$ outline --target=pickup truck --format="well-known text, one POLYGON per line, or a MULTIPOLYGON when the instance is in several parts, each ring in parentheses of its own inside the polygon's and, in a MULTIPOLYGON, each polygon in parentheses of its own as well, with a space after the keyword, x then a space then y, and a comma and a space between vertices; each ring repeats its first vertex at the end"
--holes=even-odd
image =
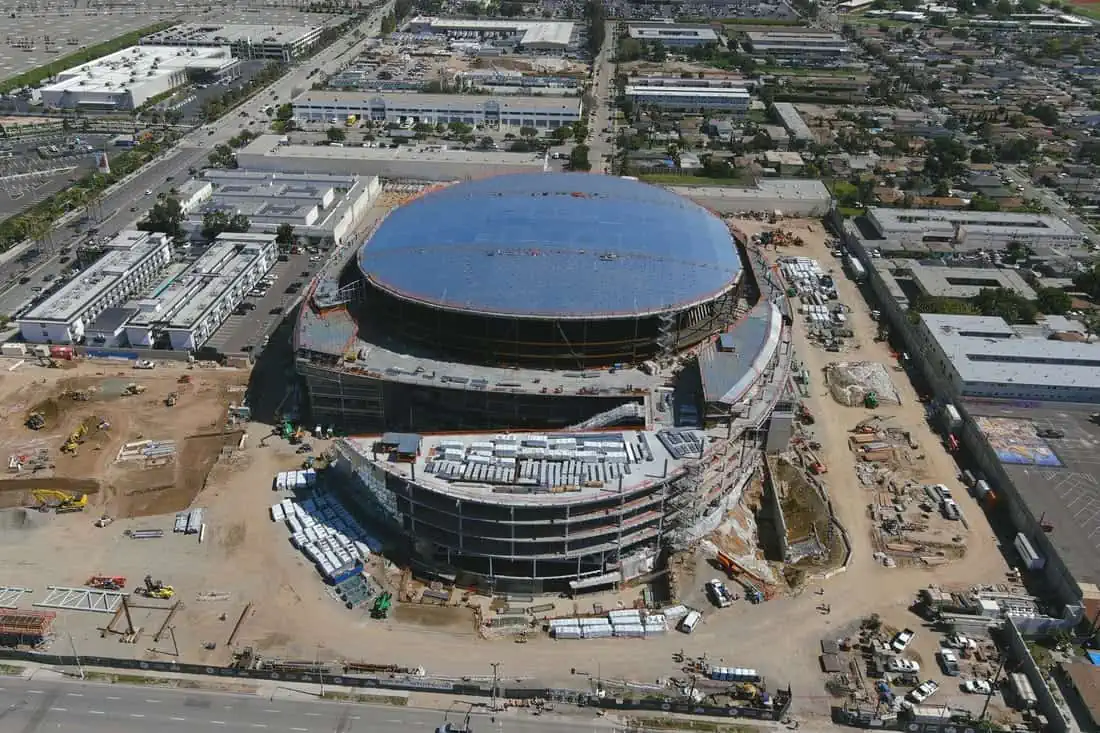
POLYGON ((939 688, 939 684, 933 680, 927 680, 919 685, 908 693, 908 697, 913 703, 918 704, 922 703, 935 693, 939 688))
POLYGON ((907 628, 898 632, 894 637, 891 643, 892 649, 899 654, 905 651, 915 636, 915 632, 912 630, 907 628))
POLYGON ((723 582, 717 579, 713 579, 707 582, 706 587, 707 594, 714 605, 720 608, 725 608, 731 606, 735 598, 726 587, 723 582))

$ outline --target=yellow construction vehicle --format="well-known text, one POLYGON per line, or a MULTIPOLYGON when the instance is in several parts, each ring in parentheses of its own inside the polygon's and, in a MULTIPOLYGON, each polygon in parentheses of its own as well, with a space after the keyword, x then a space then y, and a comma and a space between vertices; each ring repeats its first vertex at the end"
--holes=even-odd
POLYGON ((88 499, 87 494, 72 494, 62 491, 46 489, 32 490, 33 497, 39 502, 38 508, 43 511, 54 510, 57 514, 83 511, 87 505, 88 499))
POLYGON ((154 581, 150 575, 146 575, 144 579, 144 587, 137 588, 135 592, 146 597, 161 599, 171 599, 175 593, 173 587, 165 584, 159 580, 154 581))
POLYGON ((87 428, 84 424, 80 424, 70 435, 65 443, 62 447, 63 452, 75 454, 79 446, 87 432, 87 428))
POLYGON ((125 396, 142 394, 146 391, 146 387, 144 385, 140 385, 136 383, 130 383, 124 388, 123 395, 125 396))

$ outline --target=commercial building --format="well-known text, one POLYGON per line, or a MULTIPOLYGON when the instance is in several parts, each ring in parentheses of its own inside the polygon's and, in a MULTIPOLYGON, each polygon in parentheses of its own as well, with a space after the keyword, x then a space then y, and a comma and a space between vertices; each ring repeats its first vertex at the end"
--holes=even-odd
POLYGON ((184 225, 196 237, 201 236, 204 215, 211 212, 246 215, 251 223, 250 232, 275 234, 282 224, 291 224, 298 238, 316 245, 339 245, 347 242, 381 190, 381 183, 377 177, 365 177, 327 173, 287 173, 238 170, 206 170, 201 178, 181 186, 181 204, 188 215, 184 225))
POLYGON ((450 149, 440 145, 410 145, 397 148, 345 146, 337 147, 282 143, 283 138, 271 134, 259 137, 237 153, 237 161, 242 168, 251 171, 291 171, 314 174, 330 173, 338 175, 431 181, 451 181, 513 173, 533 173, 549 170, 546 154, 450 149))
POLYGON ((742 88, 716 88, 649 86, 632 86, 625 87, 625 97, 638 105, 645 107, 656 107, 668 110, 716 110, 735 115, 744 115, 748 112, 751 100, 749 92, 742 88))
POLYGON ((914 330, 914 340, 922 358, 933 371, 938 371, 951 394, 963 398, 992 398, 1049 402, 1100 403, 1100 344, 1077 340, 1051 339, 1052 332, 1015 327, 996 317, 922 314, 914 330))
POLYGON ((1017 270, 996 268, 942 266, 935 262, 925 262, 914 260, 894 260, 900 270, 907 272, 923 295, 967 299, 978 296, 982 289, 997 288, 1010 290, 1030 300, 1034 300, 1036 296, 1035 292, 1022 277, 1017 270))
POLYGON ((832 207, 832 197, 828 189, 821 181, 810 179, 788 178, 765 178, 750 186, 699 186, 671 187, 672 191, 696 202, 720 214, 737 214, 749 212, 779 213, 783 215, 820 217, 826 215, 832 207))
POLYGON ((52 82, 41 89, 42 101, 46 107, 69 109, 91 108, 128 110, 138 108, 148 100, 194 80, 222 80, 240 76, 240 62, 234 58, 228 46, 204 47, 150 46, 131 47, 62 72, 52 82))
POLYGON ((168 47, 229 47, 234 56, 243 59, 266 59, 288 62, 305 54, 319 41, 323 31, 323 26, 287 26, 260 24, 232 24, 222 25, 198 23, 183 23, 145 36, 138 42, 142 45, 168 47))
POLYGON ((563 52, 573 43, 574 23, 567 21, 508 19, 452 19, 424 16, 419 16, 410 20, 406 27, 407 32, 420 34, 441 35, 454 40, 492 41, 497 45, 514 45, 518 50, 545 52, 563 52))
POLYGON ((812 132, 792 103, 777 102, 772 105, 773 111, 790 136, 791 140, 798 143, 814 143, 815 139, 812 132))
POLYGON ((645 23, 630 23, 627 30, 630 38, 644 42, 654 43, 658 42, 667 47, 674 48, 694 47, 709 44, 717 44, 719 39, 717 34, 711 26, 701 25, 680 25, 645 23))
POLYGON ((155 289, 153 295, 127 303, 137 312, 124 323, 126 338, 131 347, 169 346, 176 350, 195 350, 203 345, 275 263, 277 252, 274 234, 222 233, 193 264, 155 289))
POLYGON ((123 231, 105 245, 106 253, 84 271, 17 320, 23 340, 34 343, 70 344, 79 342, 85 338, 86 328, 106 310, 122 305, 131 295, 149 286, 172 259, 171 239, 164 234, 133 231, 123 231))
POLYGON ((581 97, 519 96, 498 97, 474 95, 309 91, 292 100, 294 116, 299 120, 317 122, 346 120, 350 116, 382 122, 444 124, 451 122, 461 122, 471 125, 495 127, 515 127, 528 126, 540 129, 553 129, 580 121, 583 116, 581 97))
POLYGON ((457 72, 454 77, 455 87, 465 90, 474 89, 483 89, 495 94, 576 94, 583 79, 573 77, 563 76, 531 75, 519 71, 503 69, 474 69, 457 72))
MULTIPOLYGON (((899 209, 872 207, 867 212, 866 219, 873 229, 873 234, 892 243, 889 248, 904 249, 908 247, 919 249, 926 245, 941 245, 954 251, 967 251, 981 249, 1003 249, 1013 242, 1032 248, 1080 245, 1083 238, 1068 225, 1051 215, 960 210, 920 209, 899 209)), ((874 240, 868 240, 867 245, 875 246, 874 240)))
POLYGON ((811 65, 830 63, 837 64, 849 61, 853 55, 853 49, 845 39, 838 34, 823 32, 804 32, 777 30, 773 31, 754 31, 746 33, 751 49, 751 53, 756 57, 771 56, 778 60, 796 65, 802 64, 811 65))
POLYGON ((378 531, 410 557, 418 573, 502 592, 580 592, 611 587, 653 571, 661 549, 686 547, 717 527, 760 464, 761 436, 771 434, 771 417, 790 389, 789 329, 778 305, 763 299, 746 319, 734 320, 745 272, 732 235, 720 218, 662 188, 613 176, 549 173, 501 176, 435 189, 392 211, 344 269, 323 273, 301 309, 294 340, 298 371, 306 386, 310 424, 330 425, 353 432, 401 431, 377 439, 337 441, 334 468, 345 496, 375 520, 378 531), (697 347, 705 351, 690 394, 677 394, 672 366, 697 347), (714 333, 722 333, 721 346, 711 353, 714 333), (646 427, 660 411, 662 427, 646 427))

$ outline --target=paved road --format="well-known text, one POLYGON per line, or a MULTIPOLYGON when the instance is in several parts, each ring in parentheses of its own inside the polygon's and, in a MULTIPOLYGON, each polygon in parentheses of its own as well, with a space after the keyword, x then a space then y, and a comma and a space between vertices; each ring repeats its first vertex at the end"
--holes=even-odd
MULTIPOLYGON (((104 218, 96 224, 100 235, 110 237, 131 226, 143 215, 157 193, 165 192, 187 179, 189 168, 201 168, 215 145, 226 141, 248 127, 249 118, 266 118, 262 113, 264 105, 288 101, 298 92, 308 89, 311 84, 309 73, 316 67, 329 74, 354 58, 377 30, 382 16, 392 8, 390 2, 359 26, 368 36, 349 46, 350 39, 340 39, 313 58, 298 66, 243 105, 216 122, 200 128, 185 136, 178 147, 149 169, 114 190, 104 198, 99 208, 104 218), (249 112, 248 118, 239 117, 240 110, 249 112)), ((58 261, 61 249, 73 246, 84 237, 87 227, 83 225, 77 229, 65 228, 56 230, 48 251, 29 263, 15 259, 0 265, 0 283, 12 282, 10 286, 0 292, 0 314, 11 315, 35 294, 30 288, 46 286, 45 277, 54 278, 67 267, 58 261), (20 286, 17 280, 23 276, 32 279, 20 286)))
MULTIPOLYGON (((202 691, 71 682, 43 682, 13 678, 0 678, 0 733, 32 733, 50 731, 89 733, 147 733, 154 730, 170 733, 242 730, 287 733, 407 733, 411 731, 433 731, 444 722, 444 712, 409 708, 273 698, 202 691)), ((561 716, 537 718, 511 712, 491 721, 483 712, 472 715, 470 728, 481 733, 565 733, 575 731, 612 732, 616 727, 600 719, 561 716)), ((461 706, 447 716, 452 722, 461 723, 465 711, 461 706)))
POLYGON ((615 24, 609 21, 606 25, 605 41, 598 55, 593 61, 594 76, 592 90, 592 94, 597 100, 596 107, 589 119, 590 134, 589 141, 589 158, 593 172, 610 172, 610 160, 604 156, 614 154, 614 138, 615 132, 613 124, 614 98, 614 65, 613 50, 615 46, 615 24), (606 128, 609 132, 603 133, 606 128))
POLYGON ((1054 192, 1034 185, 1026 172, 1015 166, 1006 166, 1005 171, 1010 179, 1022 187, 1021 193, 1024 197, 1037 200, 1050 209, 1052 214, 1064 220, 1075 232, 1087 235, 1095 236, 1095 232, 1073 212, 1069 206, 1054 192))

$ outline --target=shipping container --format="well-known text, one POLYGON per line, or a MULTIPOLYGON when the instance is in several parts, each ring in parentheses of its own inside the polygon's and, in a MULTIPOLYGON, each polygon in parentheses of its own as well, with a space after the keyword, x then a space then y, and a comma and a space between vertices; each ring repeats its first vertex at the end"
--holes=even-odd
POLYGON ((1030 570, 1041 570, 1045 565, 1045 558, 1035 550, 1030 540, 1022 533, 1018 533, 1014 541, 1014 546, 1021 558, 1026 568, 1030 570))

